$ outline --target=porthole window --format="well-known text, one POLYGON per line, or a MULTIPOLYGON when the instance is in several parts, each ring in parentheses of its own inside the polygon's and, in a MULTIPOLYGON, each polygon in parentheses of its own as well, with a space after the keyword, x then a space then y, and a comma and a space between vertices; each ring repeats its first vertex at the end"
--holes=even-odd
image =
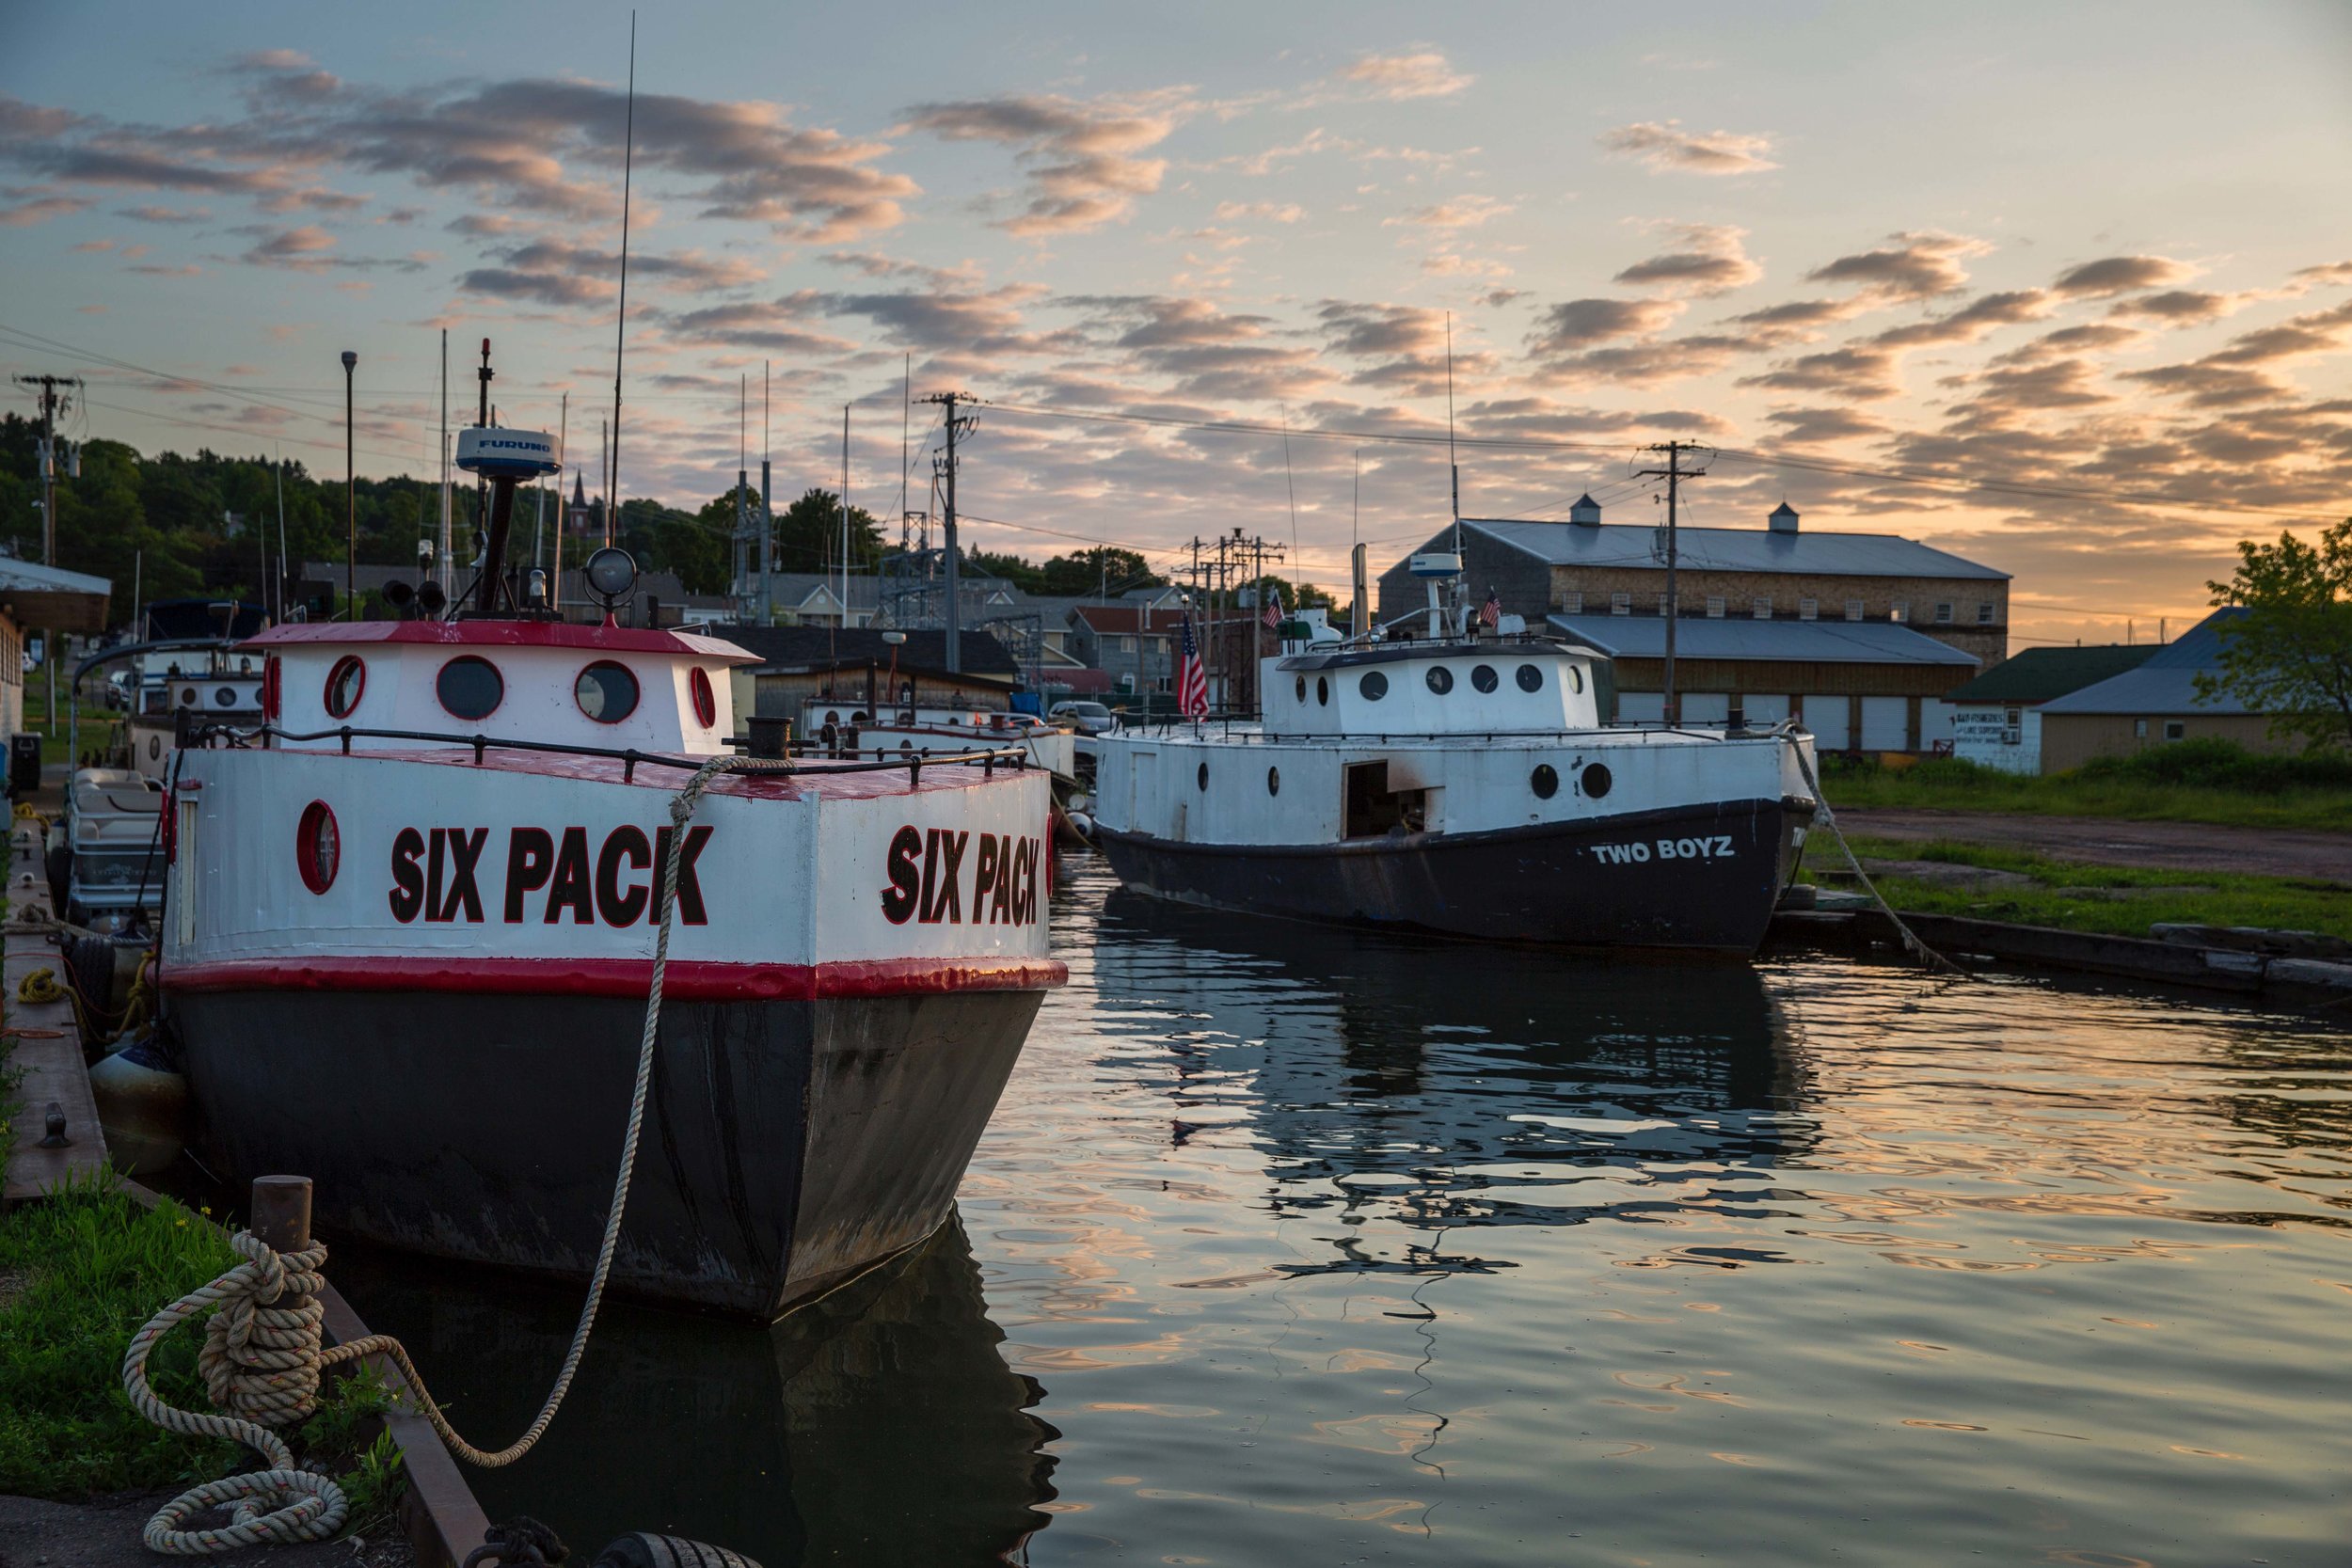
POLYGON ((338 660, 329 672, 325 688, 325 706, 329 717, 339 721, 349 717, 357 708, 364 689, 366 675, 364 662, 357 657, 345 656, 338 660))
POLYGON ((1428 689, 1435 694, 1442 696, 1450 692, 1455 683, 1451 670, 1444 665, 1432 665, 1426 673, 1425 679, 1428 689))
POLYGON ((690 695, 697 721, 706 729, 715 725, 717 717, 715 695, 707 671, 698 666, 691 671, 690 677, 690 695))
POLYGON ((602 660, 587 665, 575 680, 575 700, 585 716, 600 723, 616 724, 628 718, 640 702, 639 681, 628 668, 615 661, 602 660))
POLYGON ((1537 799, 1549 800, 1555 795, 1559 786, 1559 779, 1556 770, 1549 763, 1535 768, 1531 776, 1531 788, 1537 799))
POLYGON ((1390 687, 1386 674, 1376 670, 1365 673, 1359 680, 1359 692, 1368 701, 1377 701, 1385 697, 1390 687))
POLYGON ((488 717, 502 702, 503 681, 496 667, 487 660, 475 656, 460 656, 445 663, 437 678, 437 695, 444 709, 459 720, 478 721, 488 717))
POLYGON ((1208 781, 1209 771, 1207 763, 1203 760, 1197 768, 1197 787, 1201 791, 1205 791, 1208 781))
POLYGON ((215 700, 216 705, 225 708, 236 706, 238 700, 238 693, 234 688, 223 687, 216 690, 215 700))
POLYGON ((1574 693, 1581 693, 1584 684, 1581 667, 1572 664, 1566 667, 1566 675, 1570 691, 1574 693))
POLYGON ((1327 705, 1329 699, 1329 689, 1327 677, 1319 675, 1316 684, 1317 702, 1319 705, 1327 705))
POLYGON ((1279 768, 1269 768, 1267 774, 1267 786, 1270 797, 1279 795, 1280 784, 1279 771, 1279 768))
POLYGON ((1541 668, 1532 663, 1518 665, 1516 674, 1517 683, 1522 690, 1533 693, 1539 690, 1543 684, 1543 673, 1541 668))
POLYGON ((183 706, 195 706, 198 702, 198 696, 194 687, 183 688, 179 696, 180 705, 183 706))
POLYGON ((1587 798, 1598 800, 1607 796, 1613 784, 1613 776, 1606 765, 1596 762, 1586 766, 1581 772, 1581 779, 1582 792, 1587 798))
POLYGON ((306 807, 297 824, 297 867, 305 886, 315 895, 325 895, 334 883, 340 862, 340 831, 331 809, 323 801, 314 800, 306 807))
POLYGON ((1476 690, 1482 693, 1490 693, 1496 690, 1499 683, 1498 672, 1490 665, 1482 663, 1475 666, 1471 673, 1471 682, 1476 690))
POLYGON ((1295 677, 1295 699, 1302 706, 1306 699, 1306 684, 1303 675, 1295 677))

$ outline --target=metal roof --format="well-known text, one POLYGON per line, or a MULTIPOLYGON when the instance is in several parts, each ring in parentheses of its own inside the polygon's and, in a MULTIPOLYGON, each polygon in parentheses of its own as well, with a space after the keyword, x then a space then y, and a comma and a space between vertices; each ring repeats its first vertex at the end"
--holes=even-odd
MULTIPOLYGON (((1678 565, 1689 570, 1843 576, 1945 578, 2007 581, 2008 574, 1899 536, 1888 534, 1772 531, 1751 529, 1681 527, 1677 531, 1678 565)), ((1501 519, 1464 519, 1463 527, 1556 566, 1649 568, 1663 566, 1663 529, 1644 525, 1613 524, 1588 525, 1501 519)), ((1466 542, 1470 578, 1476 578, 1476 544, 1466 542)))
POLYGON ((2221 630, 2249 612, 2241 606, 2219 610, 2178 639, 2154 652, 2140 666, 2042 705, 2042 714, 2128 715, 2248 715, 2255 712, 2233 696, 2217 692, 2211 701, 2200 701, 2194 687, 2195 675, 2218 669, 2221 630))
MULTIPOLYGON (((1902 626, 1885 622, 1795 621, 1684 617, 1676 621, 1677 658, 1836 663, 1911 664, 1973 667, 1979 662, 1975 657, 1902 626)), ((1666 622, 1661 617, 1552 614, 1547 620, 1551 627, 1616 657, 1655 658, 1663 657, 1666 622)))
POLYGON ((1952 703, 2043 704, 2139 666, 2161 649, 2161 643, 2133 645, 2056 646, 2025 650, 1947 693, 1945 700, 1952 703))

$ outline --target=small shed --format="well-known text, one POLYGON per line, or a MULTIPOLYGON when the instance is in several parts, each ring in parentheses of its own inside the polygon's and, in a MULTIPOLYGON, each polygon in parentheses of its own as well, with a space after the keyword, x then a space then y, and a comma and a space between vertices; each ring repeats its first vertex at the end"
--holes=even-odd
POLYGON ((2032 648, 2008 659, 1948 692, 1954 755, 1963 760, 2010 772, 2031 775, 2042 771, 2042 705, 2141 665, 2162 649, 2162 643, 2032 648))

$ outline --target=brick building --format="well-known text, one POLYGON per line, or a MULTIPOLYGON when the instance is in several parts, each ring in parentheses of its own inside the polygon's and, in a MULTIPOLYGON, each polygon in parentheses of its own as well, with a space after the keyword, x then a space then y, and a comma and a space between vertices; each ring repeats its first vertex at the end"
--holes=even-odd
MULTIPOLYGON (((1711 722, 1737 709, 1752 721, 1801 716, 1828 750, 1922 751, 1948 737, 1949 711, 1935 700, 2007 653, 2010 578, 2005 573, 1897 535, 1802 531, 1798 514, 1784 502, 1759 529, 1684 528, 1677 530, 1677 680, 1685 719, 1711 722)), ((1460 524, 1467 586, 1473 602, 1493 592, 1503 610, 1595 646, 1614 657, 1617 717, 1648 721, 1661 718, 1665 597, 1664 530, 1649 525, 1605 524, 1588 496, 1572 508, 1567 522, 1467 518, 1460 524)), ((1425 602, 1425 591, 1402 560, 1378 579, 1379 620, 1386 625, 1425 602)), ((1422 548, 1452 548, 1451 525, 1422 548)))

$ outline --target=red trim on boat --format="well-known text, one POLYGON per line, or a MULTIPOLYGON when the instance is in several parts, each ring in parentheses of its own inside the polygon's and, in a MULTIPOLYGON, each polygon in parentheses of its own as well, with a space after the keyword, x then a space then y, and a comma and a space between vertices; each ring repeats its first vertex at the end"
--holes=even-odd
MULTIPOLYGON (((588 995, 642 1000, 651 985, 651 959, 424 958, 382 956, 220 960, 167 965, 159 972, 162 987, 172 991, 316 990, 588 995)), ((673 958, 665 973, 664 996, 691 1001, 752 1001, 950 993, 966 990, 1032 990, 1057 988, 1067 982, 1067 965, 1056 960, 981 958, 920 958, 834 961, 816 965, 730 963, 673 958)))
POLYGON ((548 621, 424 621, 338 623, 295 623, 271 627, 242 642, 240 647, 271 647, 350 644, 415 643, 444 646, 556 647, 676 655, 737 663, 757 662, 756 657, 723 639, 663 630, 549 622, 548 621))

